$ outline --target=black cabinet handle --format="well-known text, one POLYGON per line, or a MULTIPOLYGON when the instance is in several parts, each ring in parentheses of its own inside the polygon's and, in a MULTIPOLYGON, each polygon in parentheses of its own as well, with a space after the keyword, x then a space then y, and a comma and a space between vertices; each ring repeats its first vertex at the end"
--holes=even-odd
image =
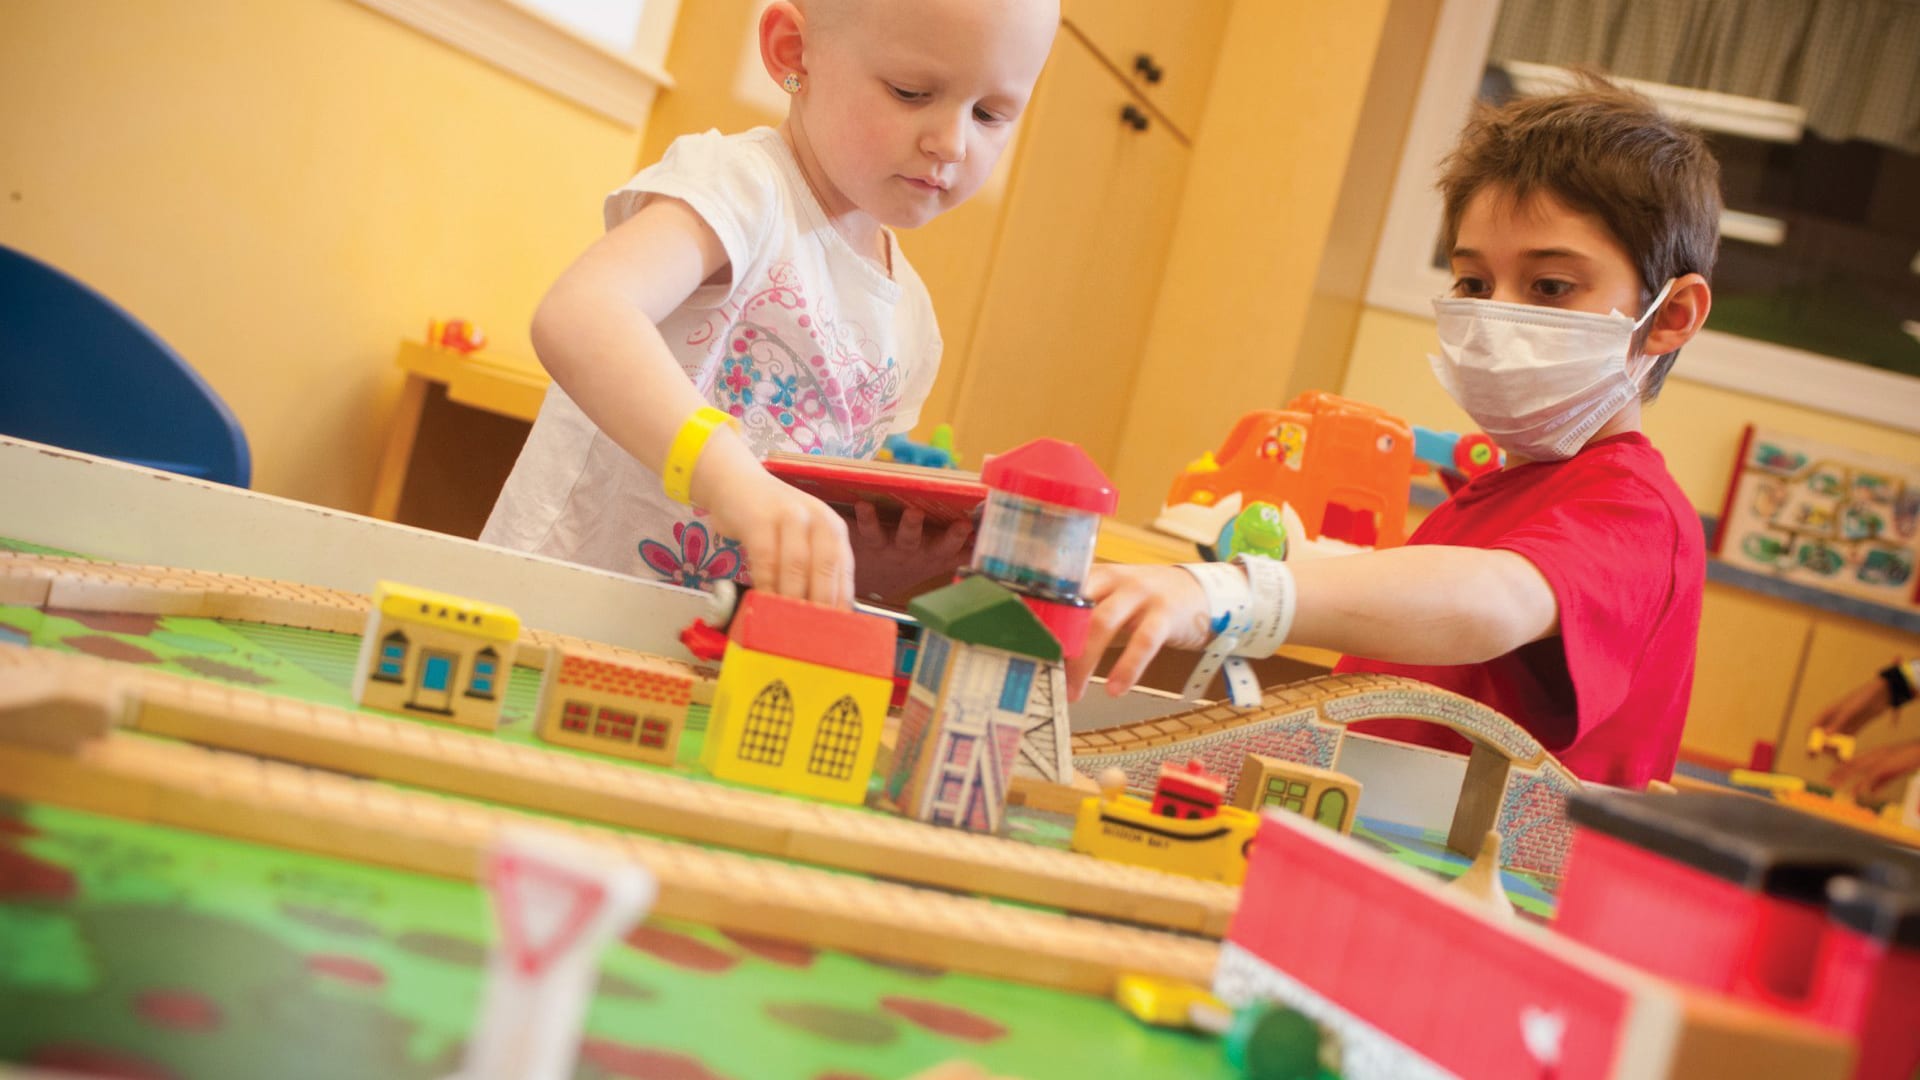
POLYGON ((1136 107, 1130 104, 1123 107, 1120 114, 1123 122, 1138 132, 1143 132, 1149 128, 1149 120, 1146 114, 1136 107))
POLYGON ((1164 69, 1157 65, 1149 54, 1142 53, 1137 56, 1134 65, 1135 70, 1150 84, 1158 84, 1164 76, 1164 69))

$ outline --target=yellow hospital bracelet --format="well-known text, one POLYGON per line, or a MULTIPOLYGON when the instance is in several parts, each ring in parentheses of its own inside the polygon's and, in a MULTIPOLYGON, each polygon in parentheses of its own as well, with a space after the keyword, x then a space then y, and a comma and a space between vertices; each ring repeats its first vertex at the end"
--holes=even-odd
POLYGON ((694 468, 702 452, 715 430, 724 425, 730 425, 738 432, 741 427, 735 418, 711 406, 702 406, 684 423, 671 442, 662 470, 663 489, 668 497, 683 504, 691 504, 691 479, 694 468))

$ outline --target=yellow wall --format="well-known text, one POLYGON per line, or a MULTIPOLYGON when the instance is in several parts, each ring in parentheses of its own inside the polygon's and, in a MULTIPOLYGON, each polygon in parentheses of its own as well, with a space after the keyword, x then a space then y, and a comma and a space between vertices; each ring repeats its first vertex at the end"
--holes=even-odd
MULTIPOLYGON (((1680 486, 1698 510, 1719 515, 1744 425, 1750 423, 1900 460, 1920 462, 1920 436, 1868 424, 1854 419, 1684 380, 1687 360, 1684 350, 1658 401, 1645 414, 1644 427, 1650 439, 1663 453, 1680 486)), ((1395 411, 1411 422, 1450 431, 1472 430, 1469 419, 1448 399, 1430 373, 1425 356, 1435 348, 1433 320, 1370 307, 1361 320, 1341 393, 1395 411)))
MULTIPOLYGON (((1360 0, 1340 5, 1252 2, 1235 3, 1218 57, 1207 108, 1194 141, 1180 215, 1125 426, 1128 436, 1114 471, 1123 521, 1149 518, 1183 464, 1216 444, 1246 409, 1281 404, 1292 387, 1296 360, 1325 258, 1345 241, 1334 233, 1337 216, 1378 56, 1400 38, 1401 20, 1431 20, 1431 5, 1360 0)), ((1337 328, 1311 327, 1314 339, 1340 338, 1337 328)))
POLYGON ((76 4, 66 0, 8 0, 0 6, 0 241, 68 271, 127 307, 198 368, 233 407, 252 442, 256 489, 349 509, 363 509, 400 380, 392 358, 399 338, 419 335, 432 316, 474 318, 502 350, 531 356, 526 327, 538 298, 563 266, 600 232, 600 197, 631 173, 640 136, 347 0, 195 0, 191 3, 76 4))

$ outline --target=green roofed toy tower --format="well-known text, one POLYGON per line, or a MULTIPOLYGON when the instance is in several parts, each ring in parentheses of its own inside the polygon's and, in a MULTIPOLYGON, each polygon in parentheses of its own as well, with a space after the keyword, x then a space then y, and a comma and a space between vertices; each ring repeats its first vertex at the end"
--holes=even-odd
POLYGON ((1061 783, 1070 766, 1062 649, 1056 637, 1017 593, 983 575, 974 575, 915 599, 909 609, 924 629, 885 792, 903 813, 918 820, 993 833, 1001 828, 1010 780, 1016 770, 1061 783))

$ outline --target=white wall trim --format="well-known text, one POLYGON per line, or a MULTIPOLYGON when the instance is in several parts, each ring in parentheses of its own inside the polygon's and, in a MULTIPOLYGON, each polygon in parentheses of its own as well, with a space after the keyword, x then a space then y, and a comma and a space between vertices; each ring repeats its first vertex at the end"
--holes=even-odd
MULTIPOLYGON (((1439 161, 1445 156, 1466 120, 1484 69, 1499 5, 1478 0, 1445 0, 1436 28, 1365 297, 1369 305, 1431 320, 1431 300, 1450 289, 1450 274, 1431 265, 1443 205, 1434 185, 1439 161)), ((1920 432, 1919 379, 1763 341, 1707 330, 1685 349, 1671 377, 1789 403, 1910 432, 1920 432)))
MULTIPOLYGON (((658 91, 674 84, 655 58, 619 54, 584 38, 512 0, 356 0, 367 7, 623 125, 642 128, 658 91)), ((677 2, 662 2, 663 13, 644 11, 636 48, 664 50, 677 2)))

